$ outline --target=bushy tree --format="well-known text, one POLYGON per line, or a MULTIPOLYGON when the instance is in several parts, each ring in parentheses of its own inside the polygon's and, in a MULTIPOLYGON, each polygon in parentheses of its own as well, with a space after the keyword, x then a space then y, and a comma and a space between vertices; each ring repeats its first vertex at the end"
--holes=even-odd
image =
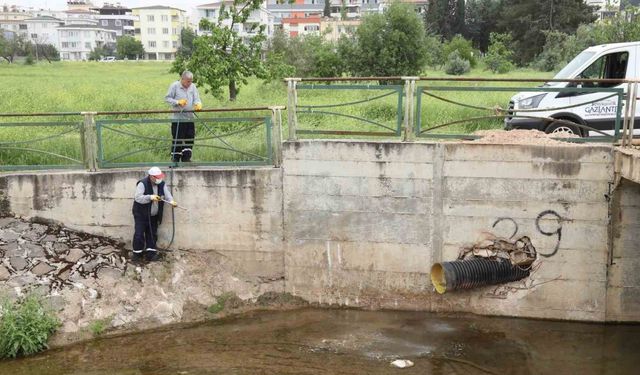
POLYGON ((116 47, 117 54, 118 58, 123 59, 135 59, 139 56, 143 56, 145 52, 144 48, 141 42, 130 36, 122 36, 117 40, 116 47))
POLYGON ((355 35, 357 42, 357 52, 351 62, 350 71, 359 76, 387 76, 416 75, 420 73, 424 65, 427 53, 425 43, 425 31, 422 21, 412 7, 408 5, 394 2, 383 14, 373 14, 364 17, 355 35))
POLYGON ((473 46, 483 52, 487 52, 490 42, 489 38, 491 33, 498 31, 498 22, 500 13, 505 3, 504 0, 467 0, 465 8, 465 19, 464 36, 472 41, 473 46))
POLYGON ((490 33, 490 44, 488 48, 488 52, 485 58, 485 63, 488 69, 495 73, 505 74, 513 69, 512 57, 513 57, 513 52, 509 47, 511 44, 512 39, 510 34, 490 33))
POLYGON ((51 44, 35 44, 33 47, 35 56, 36 54, 40 60, 42 58, 46 59, 50 64, 52 60, 53 61, 60 61, 60 56, 59 52, 55 46, 51 44))
POLYGON ((436 67, 441 67, 445 63, 444 52, 444 44, 441 42, 440 37, 434 34, 429 33, 425 36, 424 45, 426 50, 425 61, 425 66, 436 67))
POLYGON ((180 41, 180 46, 178 49, 177 54, 178 54, 186 58, 188 58, 192 55, 193 51, 193 43, 196 36, 195 32, 189 28, 184 28, 181 30, 180 41))
POLYGON ((452 75, 462 75, 470 71, 470 65, 469 61, 460 56, 460 54, 457 50, 452 52, 448 56, 447 61, 445 65, 445 73, 452 75))
POLYGON ((457 34, 462 34, 464 30, 465 10, 465 4, 464 0, 431 0, 428 4, 426 12, 424 14, 424 21, 429 31, 441 36, 444 40, 448 40, 457 34))
POLYGON ((477 60, 476 56, 477 54, 474 50, 472 46, 471 41, 466 39, 460 35, 455 35, 449 42, 444 44, 443 49, 443 53, 445 57, 446 55, 449 62, 451 53, 457 51, 459 56, 463 59, 467 60, 472 68, 477 65, 477 60))
POLYGON ((109 44, 104 46, 96 46, 90 53, 88 57, 89 60, 93 61, 97 61, 106 56, 110 56, 113 55, 114 51, 113 46, 112 48, 109 44))
POLYGON ((545 43, 545 32, 549 31, 560 32, 567 34, 573 34, 579 25, 593 22, 596 18, 591 7, 585 4, 584 0, 543 0, 539 1, 523 0, 510 0, 502 9, 498 22, 499 30, 510 33, 513 37, 514 43, 514 58, 517 64, 526 65, 532 62, 535 56, 541 52, 545 43))
POLYGON ((535 68, 542 71, 555 71, 562 67, 567 61, 567 56, 563 48, 566 46, 569 35, 561 32, 553 31, 549 31, 545 33, 546 41, 542 52, 537 56, 532 65, 535 68))
POLYGON ((193 72, 195 82, 205 87, 205 91, 219 97, 223 95, 223 87, 228 87, 229 100, 234 101, 237 96, 240 85, 247 83, 247 78, 253 76, 260 78, 268 78, 266 68, 261 58, 262 45, 265 40, 264 30, 265 26, 246 22, 253 11, 259 9, 264 0, 233 0, 233 3, 223 3, 220 8, 219 16, 217 22, 212 22, 205 18, 200 21, 199 27, 205 34, 194 38, 193 45, 193 53, 189 57, 178 55, 171 69, 172 72, 179 73, 187 69, 193 72), (250 25, 248 31, 254 32, 254 36, 242 38, 233 26, 240 25, 250 25))

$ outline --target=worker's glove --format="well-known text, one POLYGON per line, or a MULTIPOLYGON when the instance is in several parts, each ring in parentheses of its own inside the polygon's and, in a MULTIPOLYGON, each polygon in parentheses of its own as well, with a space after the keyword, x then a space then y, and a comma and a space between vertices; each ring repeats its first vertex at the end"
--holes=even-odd
POLYGON ((173 201, 169 203, 172 205, 170 206, 177 207, 178 203, 177 205, 177 202, 173 201))
POLYGON ((154 201, 159 202, 161 199, 162 198, 158 195, 151 195, 150 197, 151 201, 154 201))
POLYGON ((202 104, 200 103, 196 103, 193 108, 196 111, 200 111, 202 108, 202 104))
POLYGON ((187 100, 185 99, 179 99, 178 101, 177 99, 177 104, 182 107, 186 106, 187 104, 187 100))

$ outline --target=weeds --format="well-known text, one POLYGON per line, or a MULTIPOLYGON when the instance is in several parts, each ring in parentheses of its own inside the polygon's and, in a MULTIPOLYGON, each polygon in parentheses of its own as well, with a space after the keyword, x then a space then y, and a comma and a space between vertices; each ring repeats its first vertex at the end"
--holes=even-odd
POLYGON ((14 358, 18 356, 24 356, 33 354, 48 348, 47 343, 49 336, 55 331, 59 324, 57 318, 48 310, 43 307, 41 300, 37 297, 30 295, 20 301, 13 302, 5 301, 2 305, 2 315, 0 319, 0 357, 5 358, 14 358))
POLYGON ((95 336, 100 336, 108 327, 111 320, 111 318, 106 318, 104 319, 95 320, 89 324, 89 329, 91 333, 95 336))

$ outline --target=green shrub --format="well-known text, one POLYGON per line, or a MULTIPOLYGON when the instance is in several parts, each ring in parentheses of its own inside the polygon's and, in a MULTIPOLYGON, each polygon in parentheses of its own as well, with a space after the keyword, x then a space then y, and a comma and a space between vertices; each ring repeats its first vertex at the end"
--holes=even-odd
POLYGON ((35 64, 35 60, 31 54, 30 54, 26 56, 24 63, 26 65, 33 65, 35 64))
POLYGON ((462 75, 470 71, 471 65, 469 61, 461 57, 457 50, 448 55, 448 59, 445 65, 445 73, 452 75, 462 75))
POLYGON ((92 333, 94 336, 98 336, 102 334, 106 329, 111 319, 109 318, 105 318, 107 319, 102 319, 94 321, 89 325, 89 329, 92 333))
POLYGON ((216 303, 211 305, 207 309, 207 311, 214 314, 223 311, 228 301, 232 301, 231 306, 232 308, 234 304, 237 304, 236 300, 238 300, 238 298, 235 294, 231 292, 226 292, 228 293, 224 293, 216 298, 216 303))
POLYGON ((20 301, 13 302, 5 301, 2 305, 2 316, 0 319, 0 358, 7 358, 34 354, 47 348, 47 341, 49 337, 55 330, 59 324, 58 320, 51 312, 44 308, 40 299, 31 295, 20 301))

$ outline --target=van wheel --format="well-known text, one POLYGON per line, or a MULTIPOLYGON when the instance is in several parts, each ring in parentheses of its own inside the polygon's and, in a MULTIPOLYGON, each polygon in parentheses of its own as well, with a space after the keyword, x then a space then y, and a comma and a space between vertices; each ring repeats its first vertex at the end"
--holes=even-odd
POLYGON ((565 120, 561 122, 557 121, 553 122, 545 129, 545 133, 549 134, 554 133, 558 133, 563 132, 577 135, 582 137, 582 134, 578 126, 571 125, 567 122, 570 120, 565 120))

